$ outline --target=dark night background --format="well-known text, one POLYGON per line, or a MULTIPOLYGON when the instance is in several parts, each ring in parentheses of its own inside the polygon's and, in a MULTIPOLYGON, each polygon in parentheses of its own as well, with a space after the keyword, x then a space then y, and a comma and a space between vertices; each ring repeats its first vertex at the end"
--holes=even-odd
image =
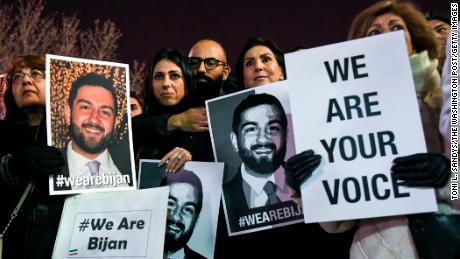
MULTIPOLYGON (((221 42, 228 52, 230 65, 234 66, 239 52, 247 38, 254 36, 262 36, 274 40, 284 51, 288 52, 296 46, 304 44, 310 47, 314 47, 337 42, 344 41, 351 21, 358 12, 376 2, 368 0, 338 1, 327 0, 313 1, 298 0, 268 1, 235 0, 231 1, 196 0, 187 1, 111 0, 82 0, 76 1, 46 0, 46 13, 56 12, 71 15, 75 13, 80 20, 83 27, 92 27, 95 19, 110 19, 114 21, 123 34, 119 42, 120 61, 124 63, 131 63, 134 58, 148 63, 158 49, 165 47, 181 49, 187 54, 193 43, 201 38, 210 38, 221 42)), ((446 13, 450 11, 450 1, 416 0, 415 4, 425 11, 431 9, 443 9, 446 13)))

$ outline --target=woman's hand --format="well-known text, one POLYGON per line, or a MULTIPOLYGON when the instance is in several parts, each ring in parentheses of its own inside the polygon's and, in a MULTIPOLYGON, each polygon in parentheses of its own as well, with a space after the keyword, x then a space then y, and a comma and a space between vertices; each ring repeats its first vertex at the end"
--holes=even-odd
POLYGON ((169 173, 173 173, 180 169, 185 163, 186 162, 192 160, 192 156, 190 152, 187 150, 183 148, 179 147, 176 147, 172 150, 161 159, 159 166, 165 165, 166 163, 166 172, 169 173))

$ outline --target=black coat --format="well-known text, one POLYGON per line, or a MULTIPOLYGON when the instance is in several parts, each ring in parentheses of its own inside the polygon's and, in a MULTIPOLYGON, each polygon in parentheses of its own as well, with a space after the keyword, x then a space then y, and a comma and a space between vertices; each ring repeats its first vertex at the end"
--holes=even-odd
MULTIPOLYGON (((44 177, 43 181, 35 183, 35 187, 24 203, 18 217, 13 221, 4 237, 3 254, 3 259, 19 259, 23 258, 46 259, 51 258, 53 248, 58 228, 64 200, 65 196, 49 196, 48 179, 44 177)), ((46 144, 46 129, 44 118, 37 131, 34 131, 25 120, 7 121, 0 121, 0 158, 7 154, 13 154, 33 145, 46 144)), ((18 202, 28 183, 26 182, 19 182, 16 184, 11 184, 0 176, 0 191, 2 199, 2 204, 0 207, 0 227, 3 230, 9 219, 11 213, 18 202)))
POLYGON ((194 133, 179 131, 167 132, 167 126, 168 120, 171 115, 180 113, 190 108, 198 106, 191 103, 168 109, 168 107, 157 108, 157 112, 149 114, 143 114, 132 118, 133 139, 135 155, 137 159, 160 159, 175 147, 181 147, 187 150, 191 153, 193 161, 201 161, 210 162, 214 161, 211 141, 209 132, 194 133))

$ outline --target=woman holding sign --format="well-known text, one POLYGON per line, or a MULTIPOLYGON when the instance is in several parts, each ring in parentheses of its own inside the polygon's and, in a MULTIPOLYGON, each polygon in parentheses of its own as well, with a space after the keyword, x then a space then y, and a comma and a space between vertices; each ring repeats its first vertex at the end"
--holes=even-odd
POLYGON ((45 61, 44 56, 25 55, 13 58, 7 68, 8 78, 5 100, 7 115, 6 120, 0 121, 0 189, 0 193, 3 198, 0 213, 0 258, 51 258, 54 243, 56 236, 63 204, 64 196, 50 196, 48 186, 49 175, 59 172, 64 164, 64 159, 61 153, 57 148, 46 145, 45 90, 45 61))
MULTIPOLYGON (((433 187, 444 187, 450 176, 449 161, 442 153, 441 137, 437 128, 441 101, 439 82, 439 75, 436 69, 439 46, 434 34, 422 14, 410 2, 398 3, 394 1, 383 1, 375 4, 363 11, 354 18, 348 35, 349 39, 361 38, 398 30, 404 30, 408 54, 410 58, 413 76, 428 149, 430 153, 416 154, 410 156, 395 158, 392 170, 393 176, 404 182, 408 186, 433 187)), ((451 258, 457 253, 460 246, 458 234, 460 230, 459 217, 447 217, 443 215, 423 214, 409 217, 409 223, 406 217, 390 217, 349 221, 319 223, 327 232, 334 233, 342 232, 358 226, 350 252, 350 258, 417 258, 418 254, 421 258, 451 258), (417 249, 414 247, 413 235, 417 249), (445 244, 441 249, 440 242, 445 244)), ((306 151, 288 160, 286 172, 288 183, 299 193, 299 184, 308 179, 316 164, 311 151, 306 151)), ((453 212, 452 208, 447 211, 453 212)))
MULTIPOLYGON (((326 234, 317 224, 298 224, 280 227, 265 231, 260 231, 238 236, 228 237, 226 231, 225 226, 221 225, 225 221, 223 217, 224 213, 220 213, 217 242, 216 257, 231 258, 298 258, 304 251, 308 251, 308 255, 315 255, 320 254, 326 258, 345 258, 348 253, 348 248, 351 241, 350 233, 334 236, 326 234), (331 248, 326 251, 321 248, 325 246, 331 248), (300 240, 298 236, 304 236, 300 240)), ((258 37, 248 39, 241 52, 237 61, 236 72, 238 85, 241 89, 245 89, 259 87, 286 79, 285 62, 283 53, 273 41, 258 37)), ((283 162, 286 157, 283 155, 283 162)))
POLYGON ((195 93, 195 85, 192 77, 192 73, 187 58, 179 51, 169 49, 165 49, 158 52, 154 58, 146 79, 145 86, 146 95, 145 102, 145 112, 142 114, 133 118, 133 134, 135 147, 139 158, 154 159, 161 159, 160 165, 166 164, 166 169, 170 172, 174 172, 184 165, 185 162, 190 160, 201 161, 213 161, 211 144, 208 132, 187 132, 169 129, 168 120, 171 115, 181 113, 188 110, 190 108, 199 106, 193 97, 195 93))

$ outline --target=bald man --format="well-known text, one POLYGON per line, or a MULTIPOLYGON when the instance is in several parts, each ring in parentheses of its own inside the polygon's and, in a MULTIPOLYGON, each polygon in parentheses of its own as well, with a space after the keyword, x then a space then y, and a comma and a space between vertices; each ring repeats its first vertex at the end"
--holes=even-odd
POLYGON ((196 80, 199 93, 206 100, 214 98, 223 95, 223 84, 229 77, 231 69, 227 62, 227 55, 222 45, 216 41, 208 39, 204 39, 195 43, 192 47, 189 53, 189 60, 193 75, 196 80))
MULTIPOLYGON (((227 56, 224 48, 219 42, 209 39, 203 39, 195 43, 192 47, 189 53, 189 61, 193 75, 196 80, 197 86, 197 94, 201 99, 203 106, 205 101, 222 95, 224 94, 224 84, 230 77, 231 69, 227 62, 227 56)), ((208 131, 208 125, 205 107, 198 107, 196 108, 191 108, 181 113, 172 115, 168 120, 167 125, 168 131, 178 130, 188 132, 203 132, 208 131)))

